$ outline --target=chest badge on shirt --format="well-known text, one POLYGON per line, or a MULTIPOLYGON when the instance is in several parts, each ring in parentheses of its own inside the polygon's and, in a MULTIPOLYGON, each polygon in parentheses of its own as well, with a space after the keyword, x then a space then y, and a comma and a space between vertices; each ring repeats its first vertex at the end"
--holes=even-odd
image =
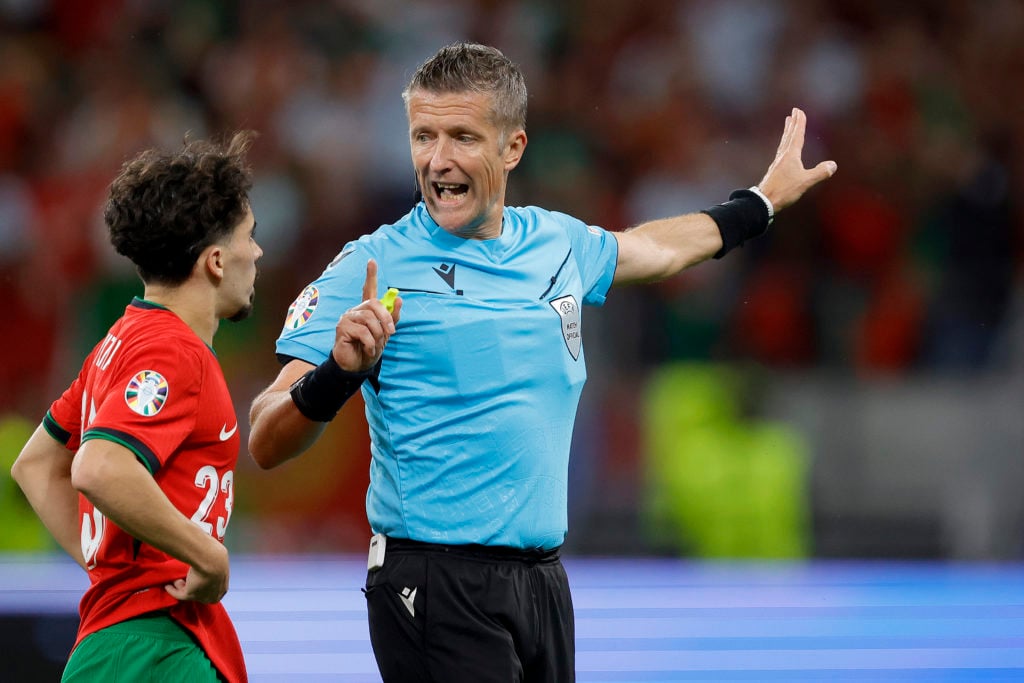
POLYGON ((145 370, 136 374, 129 382, 125 390, 125 400, 130 409, 143 416, 152 416, 157 414, 166 403, 169 391, 169 386, 166 380, 160 373, 150 370, 145 370))
POLYGON ((309 285, 302 291, 289 308, 284 326, 287 329, 297 329, 306 323, 311 317, 315 311, 319 302, 319 292, 317 287, 313 285, 309 285))
POLYGON ((574 360, 578 360, 581 348, 581 321, 580 308, 573 295, 566 295, 548 302, 560 317, 562 333, 566 346, 574 360))

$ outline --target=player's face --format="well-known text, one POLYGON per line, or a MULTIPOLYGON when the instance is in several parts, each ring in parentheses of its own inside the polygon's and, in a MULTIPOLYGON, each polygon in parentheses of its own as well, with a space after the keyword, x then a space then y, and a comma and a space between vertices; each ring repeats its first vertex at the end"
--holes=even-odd
POLYGON ((245 214, 234 230, 225 250, 225 272, 226 296, 225 307, 228 313, 225 317, 235 322, 245 319, 251 314, 255 295, 255 280, 257 276, 257 268, 256 263, 263 253, 254 236, 255 221, 251 208, 247 207, 245 214))
POLYGON ((431 216, 446 231, 466 238, 489 239, 500 235, 508 172, 518 164, 526 144, 526 132, 519 130, 502 136, 491 115, 491 96, 484 93, 437 93, 415 90, 408 99, 408 110, 412 159, 420 188, 431 216))

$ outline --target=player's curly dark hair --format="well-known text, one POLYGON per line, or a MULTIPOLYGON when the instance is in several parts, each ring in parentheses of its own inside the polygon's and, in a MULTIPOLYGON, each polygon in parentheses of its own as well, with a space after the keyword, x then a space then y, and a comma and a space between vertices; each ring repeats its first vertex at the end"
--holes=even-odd
POLYGON ((249 204, 248 194, 252 186, 252 173, 244 157, 255 135, 252 131, 238 131, 222 144, 204 140, 186 140, 180 150, 172 153, 156 149, 147 150, 125 163, 112 184, 103 214, 111 241, 117 252, 133 261, 142 281, 173 285, 182 283, 188 278, 199 255, 207 246, 230 234, 242 219, 249 204))

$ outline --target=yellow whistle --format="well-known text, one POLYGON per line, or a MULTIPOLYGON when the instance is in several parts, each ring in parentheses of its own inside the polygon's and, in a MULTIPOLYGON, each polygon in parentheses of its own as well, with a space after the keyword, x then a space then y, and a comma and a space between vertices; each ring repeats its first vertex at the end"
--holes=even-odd
POLYGON ((393 313, 394 305, 396 299, 399 294, 399 290, 395 288, 389 288, 380 300, 389 313, 393 313))

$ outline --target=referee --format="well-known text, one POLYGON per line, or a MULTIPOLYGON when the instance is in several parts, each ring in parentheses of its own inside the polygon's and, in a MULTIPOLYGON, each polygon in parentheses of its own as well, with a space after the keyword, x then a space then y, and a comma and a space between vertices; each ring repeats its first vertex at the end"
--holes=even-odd
POLYGON ((269 469, 305 451, 353 392, 361 390, 371 434, 370 485, 365 505, 372 532, 365 591, 373 649, 384 681, 571 681, 575 679, 574 621, 569 585, 558 554, 567 532, 567 470, 573 423, 586 374, 582 332, 584 305, 602 305, 612 285, 660 280, 710 258, 718 258, 767 229, 775 214, 837 170, 832 161, 806 169, 801 160, 806 117, 796 108, 787 119, 777 155, 757 187, 736 191, 724 204, 614 232, 541 207, 505 207, 506 181, 525 153, 527 89, 521 71, 496 48, 462 42, 444 47, 419 67, 404 92, 412 158, 421 198, 404 217, 344 246, 319 277, 301 292, 287 315, 277 346, 281 374, 252 403, 249 451, 260 466, 269 469), (390 310, 379 299, 389 287, 402 292, 390 310))

